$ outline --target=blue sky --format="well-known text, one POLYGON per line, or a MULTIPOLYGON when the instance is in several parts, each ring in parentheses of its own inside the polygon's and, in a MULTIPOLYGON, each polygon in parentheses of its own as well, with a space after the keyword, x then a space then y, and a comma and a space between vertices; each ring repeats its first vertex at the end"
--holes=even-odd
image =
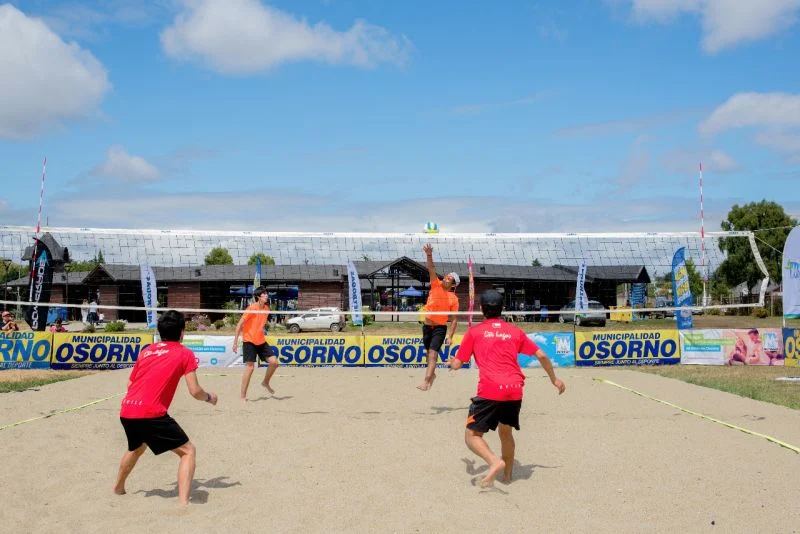
POLYGON ((796 218, 800 212, 800 72, 798 68, 800 0, 733 2, 726 0, 594 0, 486 3, 317 0, 266 2, 255 0, 54 1, 18 0, 0 6, 0 180, 0 224, 35 225, 42 158, 49 158, 43 218, 52 226, 327 231, 416 231, 431 219, 445 232, 676 231, 699 230, 698 161, 704 164, 706 229, 716 230, 731 205, 766 198, 778 201, 796 218))

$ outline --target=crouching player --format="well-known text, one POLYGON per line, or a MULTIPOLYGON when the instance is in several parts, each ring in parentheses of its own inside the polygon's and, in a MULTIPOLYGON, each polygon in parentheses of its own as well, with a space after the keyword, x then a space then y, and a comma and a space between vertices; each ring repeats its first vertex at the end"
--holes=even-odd
POLYGON ((194 398, 215 405, 218 399, 216 394, 207 392, 200 386, 195 372, 198 366, 193 352, 181 344, 185 327, 185 316, 178 311, 170 310, 159 317, 158 326, 161 342, 153 344, 141 352, 131 373, 127 393, 122 402, 120 414, 120 420, 127 436, 128 450, 122 457, 116 482, 113 491, 120 495, 125 494, 125 481, 148 446, 156 456, 170 450, 180 458, 177 479, 179 502, 188 505, 191 486, 196 464, 196 450, 183 429, 167 414, 181 377, 184 377, 190 393, 194 398))

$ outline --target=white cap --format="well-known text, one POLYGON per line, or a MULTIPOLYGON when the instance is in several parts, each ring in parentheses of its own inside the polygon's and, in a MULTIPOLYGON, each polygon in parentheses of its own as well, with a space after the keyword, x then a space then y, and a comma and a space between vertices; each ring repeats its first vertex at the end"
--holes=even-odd
POLYGON ((459 275, 455 272, 448 273, 453 279, 456 286, 458 286, 460 283, 460 279, 459 275))

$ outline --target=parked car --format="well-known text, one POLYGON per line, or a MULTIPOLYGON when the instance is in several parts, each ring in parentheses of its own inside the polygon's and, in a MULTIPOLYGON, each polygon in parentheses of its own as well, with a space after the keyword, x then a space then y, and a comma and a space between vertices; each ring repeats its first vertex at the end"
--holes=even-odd
MULTIPOLYGON (((666 297, 656 297, 655 302, 655 308, 672 308, 673 306, 672 300, 666 297)), ((653 318, 670 318, 674 317, 674 310, 664 309, 652 313, 653 318)))
POLYGON ((296 333, 309 330, 329 330, 333 332, 337 332, 344 329, 346 322, 345 317, 339 308, 333 307, 324 307, 322 308, 313 308, 302 314, 294 317, 286 321, 286 327, 289 332, 296 333))
POLYGON ((563 313, 575 310, 575 300, 571 300, 568 304, 561 308, 562 313, 558 316, 559 323, 574 322, 576 326, 592 324, 596 324, 600 326, 605 326, 607 318, 607 311, 600 302, 593 300, 589 300, 588 304, 590 309, 576 313, 563 313))

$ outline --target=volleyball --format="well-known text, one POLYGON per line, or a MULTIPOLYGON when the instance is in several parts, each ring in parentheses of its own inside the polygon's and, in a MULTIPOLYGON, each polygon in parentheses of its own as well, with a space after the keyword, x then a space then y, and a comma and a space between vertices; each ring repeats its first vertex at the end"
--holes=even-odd
POLYGON ((424 227, 424 231, 425 233, 432 234, 439 233, 439 229, 437 224, 433 222, 427 222, 424 227))

